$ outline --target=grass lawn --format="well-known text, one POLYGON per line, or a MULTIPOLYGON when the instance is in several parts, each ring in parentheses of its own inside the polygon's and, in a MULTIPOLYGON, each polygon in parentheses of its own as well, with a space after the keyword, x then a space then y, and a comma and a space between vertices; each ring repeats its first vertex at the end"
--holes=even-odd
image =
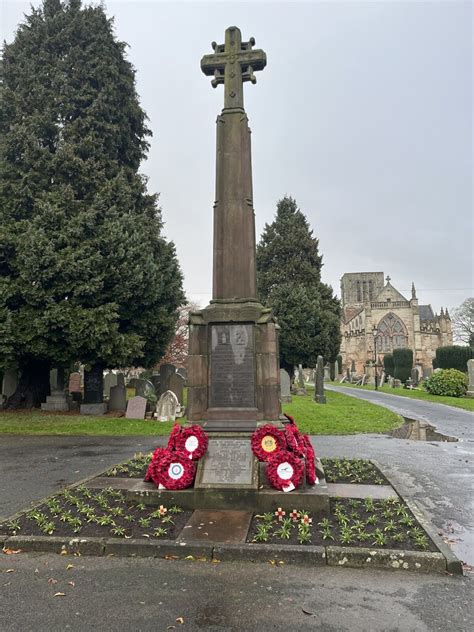
MULTIPOLYGON (((394 395, 444 404, 470 411, 474 411, 474 399, 466 398, 460 398, 445 396, 432 395, 421 388, 418 390, 413 390, 401 388, 392 388, 387 385, 385 385, 377 390, 394 395)), ((342 386, 373 391, 375 387, 372 385, 368 385, 358 386, 353 384, 349 384, 345 382, 341 384, 338 382, 332 382, 333 385, 342 386)))
MULTIPOLYGON (((293 396, 292 403, 284 404, 283 410, 294 417, 301 431, 312 434, 349 434, 375 432, 386 432, 400 425, 404 421, 398 415, 379 406, 338 393, 326 391, 327 404, 321 405, 314 402, 311 395, 306 396, 293 396)), ((50 414, 39 411, 26 411, 14 412, 0 411, 0 433, 18 434, 71 435, 168 435, 173 423, 147 420, 134 420, 106 416, 94 417, 75 415, 50 414)))

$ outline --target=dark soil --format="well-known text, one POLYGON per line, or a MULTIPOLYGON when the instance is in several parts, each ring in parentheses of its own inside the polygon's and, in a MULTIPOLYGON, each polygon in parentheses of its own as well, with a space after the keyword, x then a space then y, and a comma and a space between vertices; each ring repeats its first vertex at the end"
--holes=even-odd
POLYGON ((162 539, 176 539, 191 516, 192 511, 181 511, 177 508, 168 507, 164 516, 152 516, 158 509, 151 507, 144 507, 139 504, 126 502, 120 493, 113 490, 91 490, 81 487, 66 491, 66 495, 60 494, 53 499, 35 509, 28 512, 12 523, 6 522, 0 525, 0 534, 15 535, 45 535, 75 537, 116 537, 162 539), (114 522, 103 526, 97 522, 105 516, 114 522), (166 529, 164 534, 154 534, 157 528, 166 529), (146 525, 140 525, 139 519, 150 520, 146 525), (171 518, 172 522, 167 522, 167 517, 171 518))
MULTIPOLYGON (((310 529, 311 535, 311 540, 303 544, 325 546, 332 545, 354 547, 366 547, 384 549, 437 551, 436 547, 423 530, 406 505, 401 500, 395 504, 389 501, 373 501, 373 509, 367 510, 364 501, 352 499, 330 499, 330 505, 329 526, 325 532, 321 519, 314 519, 310 529), (344 530, 345 523, 350 534, 351 542, 346 542, 342 537, 344 530), (424 545, 417 544, 415 535, 419 531, 424 538, 424 545), (408 516, 413 522, 411 526, 402 524, 403 516, 408 516), (386 541, 385 544, 378 542, 376 536, 377 532, 382 533, 386 541), (401 534, 399 540, 392 537, 397 534, 401 534), (367 524, 368 519, 373 520, 374 524, 367 524), (338 514, 345 517, 338 518, 338 514), (389 523, 392 519, 393 524, 389 523)), ((286 539, 275 533, 284 524, 274 516, 270 525, 268 540, 256 539, 258 525, 264 522, 263 517, 254 514, 247 538, 248 543, 254 542, 283 545, 302 543, 298 540, 298 522, 291 522, 290 537, 286 539)), ((285 518, 289 517, 290 512, 286 512, 285 518)))
POLYGON ((151 460, 151 454, 142 455, 140 454, 126 462, 114 466, 105 472, 103 476, 118 478, 135 478, 144 479, 148 466, 151 460))
POLYGON ((327 483, 347 483, 360 484, 389 485, 390 483, 370 460, 362 459, 332 458, 323 458, 322 461, 327 483))

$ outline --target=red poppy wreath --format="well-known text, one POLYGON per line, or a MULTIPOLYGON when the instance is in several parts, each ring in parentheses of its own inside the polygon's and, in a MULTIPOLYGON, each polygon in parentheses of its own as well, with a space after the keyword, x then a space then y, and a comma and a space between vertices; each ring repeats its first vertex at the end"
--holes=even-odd
POLYGON ((152 472, 152 480, 158 487, 175 490, 178 489, 185 489, 193 484, 196 468, 195 463, 183 452, 172 452, 165 449, 165 453, 161 455, 152 472))
POLYGON ((180 433, 176 435, 175 442, 175 448, 176 450, 187 454, 189 459, 198 460, 205 454, 208 446, 208 436, 201 427, 197 425, 194 425, 188 428, 183 428, 180 433))
POLYGON ((284 429, 287 445, 289 449, 297 455, 301 457, 305 456, 305 445, 301 434, 293 420, 291 422, 285 425, 284 429))
POLYGON ((315 452, 308 435, 303 435, 303 439, 305 446, 305 452, 306 474, 306 480, 309 485, 314 485, 318 481, 315 462, 315 452))
POLYGON ((157 462, 162 458, 163 454, 167 452, 166 448, 158 447, 154 451, 149 465, 146 472, 145 476, 144 481, 149 482, 153 480, 153 473, 157 462))
POLYGON ((301 459, 291 452, 282 450, 271 456, 268 462, 266 472, 270 484, 275 488, 286 492, 290 492, 299 486, 302 480, 304 472, 304 467, 301 459))
POLYGON ((169 436, 167 447, 168 449, 172 451, 176 449, 176 441, 177 437, 181 434, 182 428, 179 423, 175 423, 173 426, 169 436))
POLYGON ((284 432, 270 424, 265 424, 265 425, 255 430, 252 435, 251 442, 252 451, 259 461, 267 461, 274 454, 286 448, 286 440, 284 432))

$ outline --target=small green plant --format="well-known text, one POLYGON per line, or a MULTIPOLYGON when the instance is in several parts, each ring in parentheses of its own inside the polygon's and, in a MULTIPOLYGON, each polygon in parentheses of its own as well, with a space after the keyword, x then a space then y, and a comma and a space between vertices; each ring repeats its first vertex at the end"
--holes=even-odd
POLYGON ((387 538, 385 534, 379 529, 375 529, 374 533, 372 534, 374 539, 372 543, 372 545, 377 546, 386 546, 387 544, 387 538))
POLYGON ((299 543, 301 544, 305 544, 310 542, 311 540, 311 536, 310 525, 305 523, 300 522, 298 525, 298 533, 297 538, 299 543))
POLYGON ((12 535, 16 535, 17 532, 21 530, 20 524, 18 520, 12 520, 7 523, 7 527, 9 531, 12 535))
POLYGON ((110 530, 110 531, 113 535, 120 536, 124 536, 125 534, 125 528, 121 526, 117 525, 110 530))
POLYGON ((148 529, 151 525, 151 519, 148 517, 141 517, 143 518, 139 518, 138 523, 140 527, 144 529, 148 529))
POLYGON ((109 511, 110 515, 117 517, 119 516, 123 516, 124 514, 124 509, 121 507, 112 507, 109 511))
POLYGON ((175 524, 172 518, 172 516, 168 515, 166 515, 161 518, 161 522, 165 524, 175 524))
POLYGON ((291 523, 289 526, 287 525, 282 524, 279 529, 277 529, 274 533, 274 535, 282 539, 290 539, 291 533, 291 523))
POLYGON ((54 522, 50 521, 48 522, 44 522, 40 525, 40 529, 43 533, 47 535, 51 535, 53 534, 55 530, 55 526, 54 522))
POLYGON ((405 539, 405 535, 401 532, 397 532, 392 534, 392 540, 399 543, 404 541, 405 539))
POLYGON ((366 523, 373 526, 377 524, 378 520, 377 516, 374 513, 367 518, 366 523))
POLYGON ((153 534, 154 537, 162 537, 166 535, 167 534, 167 530, 165 528, 161 527, 158 527, 154 529, 153 534))
POLYGON ((397 526, 394 520, 390 519, 391 520, 388 520, 384 528, 384 531, 388 533, 396 531, 397 526))
POLYGON ((274 516, 273 513, 269 512, 267 512, 260 516, 264 523, 267 524, 271 524, 273 521, 274 516))
POLYGON ((411 528, 414 524, 414 520, 407 514, 406 514, 399 521, 401 525, 411 528))
POLYGON ((59 519, 61 522, 69 522, 73 517, 72 512, 69 510, 65 510, 67 511, 63 511, 60 516, 59 519))
POLYGON ((128 514, 124 516, 124 520, 131 523, 132 522, 135 520, 134 516, 130 514, 128 514))
POLYGON ((425 550, 429 548, 429 542, 425 534, 421 534, 419 535, 413 536, 413 539, 416 547, 422 550, 425 550))
POLYGON ((374 499, 369 497, 364 499, 364 506, 367 512, 372 512, 375 508, 374 499))
POLYGON ((259 523, 256 528, 256 532, 254 538, 253 538, 255 542, 267 542, 269 538, 270 534, 270 526, 271 525, 263 523, 259 523))
MULTIPOLYGON (((142 502, 141 502, 136 505, 136 507, 137 509, 142 511, 146 509, 146 505, 142 502)), ((170 510, 171 512, 171 509, 170 510)))

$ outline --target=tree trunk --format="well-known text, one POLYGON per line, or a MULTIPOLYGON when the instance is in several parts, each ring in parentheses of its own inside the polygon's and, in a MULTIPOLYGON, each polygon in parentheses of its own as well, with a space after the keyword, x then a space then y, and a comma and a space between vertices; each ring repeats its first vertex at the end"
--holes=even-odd
POLYGON ((31 359, 20 368, 20 378, 16 390, 6 401, 3 406, 6 409, 35 408, 39 408, 42 402, 46 402, 46 398, 50 393, 50 370, 51 366, 49 362, 35 359, 31 359))

